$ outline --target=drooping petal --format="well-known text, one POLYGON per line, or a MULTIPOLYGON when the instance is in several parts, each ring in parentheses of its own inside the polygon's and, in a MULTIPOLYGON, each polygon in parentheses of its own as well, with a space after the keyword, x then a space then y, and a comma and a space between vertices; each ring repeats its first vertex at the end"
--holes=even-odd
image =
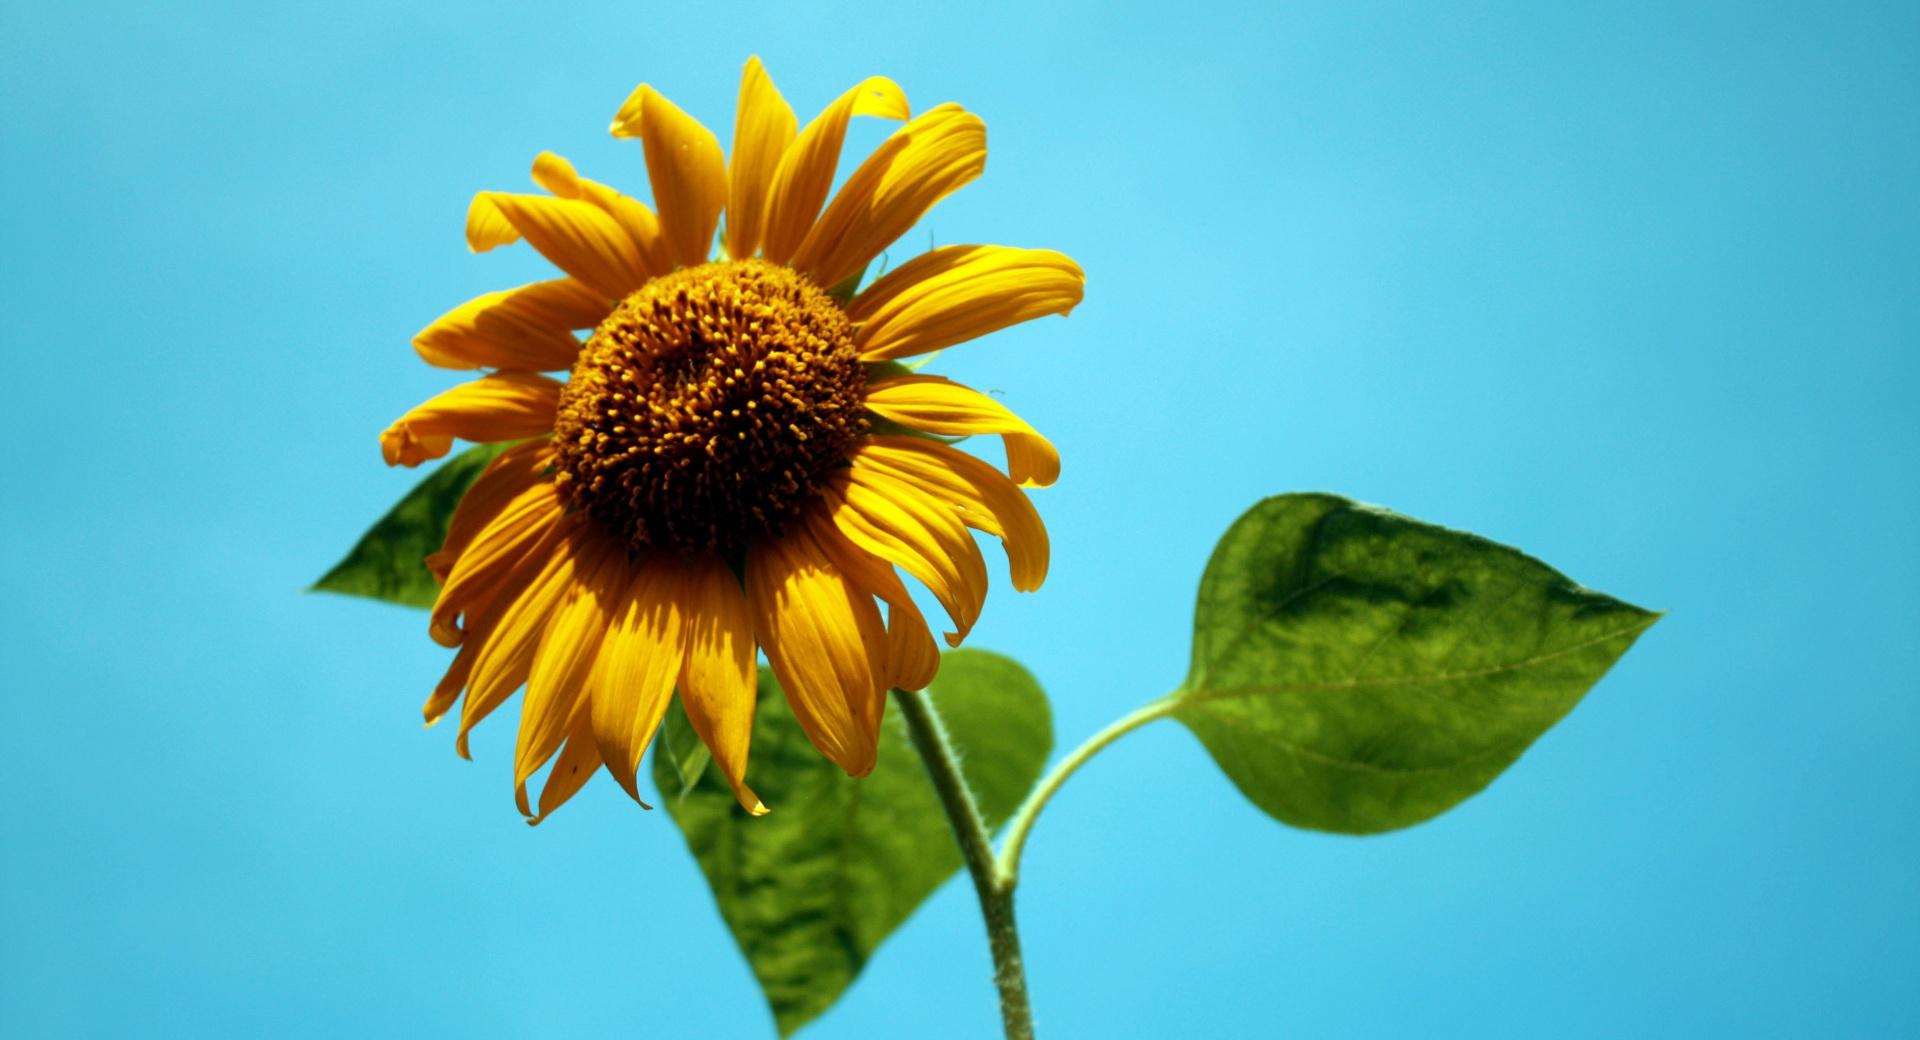
POLYGON ((932 250, 885 275, 852 301, 847 314, 856 326, 855 343, 863 362, 890 360, 936 351, 1046 314, 1067 314, 1081 301, 1085 278, 1078 265, 1060 252, 981 245, 959 245, 932 250))
POLYGON ((627 582, 601 647, 598 662, 590 680, 590 717, 597 748, 610 773, 637 803, 646 806, 639 794, 636 777, 644 753, 666 710, 683 660, 685 622, 680 610, 685 582, 684 569, 672 554, 644 556, 631 564, 627 582))
POLYGON ((560 748, 573 721, 585 704, 588 677, 593 669, 611 611, 626 584, 626 546, 606 537, 584 540, 576 561, 576 578, 562 605, 547 623, 534 654, 525 693, 515 755, 515 801, 523 815, 532 816, 526 782, 560 748))
POLYGON ((858 587, 874 595, 888 604, 887 630, 889 649, 886 686, 909 690, 924 689, 937 674, 941 653, 923 616, 890 564, 866 551, 847 538, 830 519, 837 497, 829 490, 825 507, 808 511, 803 521, 835 566, 858 587))
POLYGON ((707 746, 742 807, 756 816, 768 809, 744 782, 756 700, 755 649, 752 621, 744 592, 737 578, 718 555, 688 561, 684 605, 686 651, 679 682, 682 703, 692 727, 707 746))
POLYGON ((475 664, 500 619, 541 572, 541 565, 561 535, 556 532, 548 532, 554 540, 517 559, 497 584, 467 610, 467 631, 453 662, 420 711, 426 718, 426 725, 435 725, 470 684, 475 664))
POLYGON ((804 128, 782 154, 768 190, 762 251, 768 261, 786 263, 808 235, 831 188, 849 120, 859 114, 904 121, 910 114, 905 95, 895 83, 884 77, 871 77, 842 95, 804 128))
POLYGON ((481 191, 471 203, 468 218, 469 247, 480 253, 523 237, 557 267, 608 298, 619 299, 641 286, 649 275, 637 244, 622 226, 604 210, 588 201, 529 194, 481 191))
MULTIPOLYGON (((472 679, 472 670, 500 618, 540 573, 546 551, 538 550, 515 559, 487 594, 470 605, 467 614, 467 632, 455 631, 461 648, 453 657, 453 662, 420 711, 427 725, 434 725, 461 696, 472 679)), ((433 638, 444 643, 438 634, 433 638)))
POLYGON ((888 651, 886 630, 871 596, 848 582, 804 528, 795 528, 776 538, 763 539, 748 551, 746 585, 757 636, 801 726, 817 749, 853 776, 865 776, 876 761, 878 730, 867 721, 877 716, 875 700, 884 697, 888 651))
POLYGON ((577 713, 562 749, 543 786, 538 804, 539 814, 527 819, 528 825, 537 825, 549 816, 581 789, 602 764, 593 734, 589 711, 582 710, 577 713))
POLYGON ((1006 447, 1008 472, 1015 482, 1025 486, 1049 486, 1058 479, 1060 464, 1058 453, 1036 430, 998 402, 959 383, 936 376, 904 376, 869 386, 865 406, 877 415, 924 432, 950 435, 1001 434, 1006 447))
POLYGON ((455 438, 476 442, 493 442, 522 439, 545 433, 553 429, 561 383, 529 371, 496 372, 441 393, 402 415, 380 437, 383 456, 388 465, 416 466, 421 462, 447 454, 455 438))
POLYGON ((472 676, 463 706, 455 750, 463 757, 469 757, 467 738, 472 728, 527 681, 538 644, 552 617, 574 587, 578 539, 568 538, 557 541, 534 577, 508 605, 486 635, 473 666, 472 676))
POLYGON ((462 644, 465 638, 457 620, 461 613, 476 614, 497 598, 513 574, 530 558, 536 570, 570 527, 555 486, 541 481, 516 494, 477 532, 451 565, 429 617, 429 634, 436 642, 448 647, 462 644))
POLYGON ((962 520, 972 527, 1001 538, 1009 560, 1012 583, 1018 591, 1034 591, 1043 583, 1049 567, 1050 543, 1045 526, 1026 494, 995 468, 981 460, 949 446, 921 438, 901 436, 870 437, 850 455, 853 469, 878 468, 917 486, 930 495, 953 503, 962 520))
POLYGON ((940 661, 940 652, 924 616, 906 600, 904 586, 900 586, 900 600, 886 597, 889 607, 887 627, 889 646, 887 686, 910 691, 925 689, 936 677, 940 661))
POLYGON ((474 658, 478 652, 478 642, 461 645, 453 661, 423 706, 422 712, 425 725, 430 727, 437 723, 457 700, 469 682, 474 658))
POLYGON ((550 152, 542 152, 536 158, 532 171, 534 182, 558 197, 586 201, 602 209, 625 230, 637 248, 648 273, 654 276, 670 271, 674 265, 672 255, 663 237, 660 222, 653 211, 643 203, 606 185, 581 177, 567 159, 550 152))
POLYGON ((731 158, 728 169, 729 194, 725 238, 728 255, 736 260, 752 256, 758 248, 764 231, 769 189, 783 154, 795 138, 797 121, 794 112, 771 81, 757 55, 747 61, 741 83, 731 158))
POLYGON ((846 469, 832 485, 837 493, 831 516, 837 529, 848 539, 867 552, 902 568, 926 585, 947 611, 956 629, 946 637, 950 645, 958 646, 977 619, 985 598, 988 577, 978 547, 960 519, 940 500, 932 499, 905 482, 871 469, 857 473, 846 469))
POLYGON ((946 103, 922 114, 898 130, 850 176, 792 257, 789 264, 823 286, 832 286, 857 273, 921 218, 937 202, 981 174, 986 163, 986 133, 983 121, 955 105, 946 103))
POLYGON ((414 337, 413 346, 428 364, 455 369, 489 368, 546 371, 569 369, 582 345, 571 330, 593 328, 611 312, 615 302, 569 277, 535 283, 478 297, 441 316, 414 337))
POLYGON ((512 447, 494 459, 461 497, 450 520, 441 549, 427 557, 426 563, 436 580, 444 584, 453 567, 477 535, 513 500, 539 483, 553 460, 552 445, 547 439, 535 439, 512 447))
POLYGON ((718 219, 728 197, 726 161, 716 137, 705 127, 646 84, 639 85, 622 106, 609 129, 615 137, 641 137, 650 180, 668 252, 679 265, 694 266, 708 261, 718 219))

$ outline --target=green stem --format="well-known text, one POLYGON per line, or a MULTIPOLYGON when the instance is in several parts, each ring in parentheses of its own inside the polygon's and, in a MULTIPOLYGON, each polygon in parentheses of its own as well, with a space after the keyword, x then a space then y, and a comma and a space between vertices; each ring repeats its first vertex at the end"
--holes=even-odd
POLYGON ((987 929, 1001 1005, 1005 1034, 1008 1040, 1034 1040, 1032 1017, 1013 906, 1013 881, 997 870, 990 836, 959 767, 958 759, 933 707, 920 692, 893 691, 912 740, 922 758, 950 822, 977 891, 987 929))
POLYGON ((1010 819, 1004 841, 995 863, 995 876, 1010 891, 1017 884, 1021 855, 1029 833, 1041 811, 1064 781, 1094 755, 1122 736, 1148 723, 1171 714, 1177 705, 1173 694, 1146 705, 1115 721, 1094 735, 1054 766, 1032 791, 1010 819))

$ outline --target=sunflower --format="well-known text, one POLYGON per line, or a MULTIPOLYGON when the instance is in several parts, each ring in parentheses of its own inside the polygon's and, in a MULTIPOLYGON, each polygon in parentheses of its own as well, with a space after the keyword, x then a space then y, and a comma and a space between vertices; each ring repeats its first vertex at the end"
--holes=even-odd
POLYGON ((1052 484, 1060 467, 1053 445, 1001 404, 970 388, 899 364, 1020 322, 1070 310, 1082 299, 1083 272, 1059 252, 976 245, 933 248, 854 292, 869 265, 936 203, 983 172, 985 124, 954 103, 912 116, 900 87, 876 76, 846 92, 803 128, 756 58, 744 67, 730 160, 711 132, 644 83, 618 109, 611 134, 641 140, 655 208, 587 178, 551 152, 536 157, 531 178, 546 194, 479 192, 467 212, 467 244, 478 253, 524 239, 566 275, 469 300, 432 323, 413 342, 428 364, 482 373, 405 413, 379 437, 386 462, 410 467, 447 453, 455 440, 509 443, 458 502, 443 547, 426 561, 441 587, 428 630, 457 655, 423 709, 430 725, 461 703, 457 751, 466 757, 469 730, 524 686, 515 762, 516 803, 536 824, 604 766, 636 802, 639 762, 677 687, 687 717, 746 810, 767 811, 746 782, 758 653, 763 651, 813 746, 855 777, 873 769, 888 688, 921 689, 936 675, 940 653, 899 572, 923 583, 949 619, 944 641, 957 646, 982 612, 988 573, 970 528, 1001 539, 1015 589, 1037 589, 1048 570, 1048 535, 1022 488, 1052 484), (849 120, 858 115, 903 122, 828 200, 849 120), (1002 437, 1007 474, 947 442, 974 433, 1002 437), (529 804, 528 781, 552 760, 536 809, 529 804))

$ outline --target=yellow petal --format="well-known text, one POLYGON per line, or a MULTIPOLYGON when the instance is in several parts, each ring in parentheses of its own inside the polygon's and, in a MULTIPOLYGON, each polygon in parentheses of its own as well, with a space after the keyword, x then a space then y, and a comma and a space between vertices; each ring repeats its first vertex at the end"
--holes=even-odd
POLYGON ((850 176, 790 260, 790 265, 823 286, 832 286, 862 270, 870 261, 905 232, 936 203, 983 172, 986 160, 986 135, 983 121, 955 105, 945 104, 928 111, 899 129, 850 176))
POLYGON ((735 793, 741 807, 755 815, 764 814, 768 809, 744 782, 756 701, 755 648, 751 616, 739 581, 718 555, 689 560, 684 605, 686 652, 680 679, 681 701, 691 723, 735 793))
POLYGON ((555 419, 561 383, 530 372, 497 372, 456 387, 424 402, 395 421, 380 437, 383 456, 388 465, 417 466, 420 462, 447 454, 455 438, 476 442, 493 442, 522 439, 551 431, 555 419))
POLYGON ((615 302, 571 279, 555 279, 478 297, 441 316, 415 336, 413 343, 418 354, 431 365, 456 369, 488 368, 545 371, 570 369, 582 345, 571 330, 593 328, 611 312, 615 302))
POLYGON ((479 253, 522 236, 553 264, 607 298, 618 299, 640 287, 650 276, 636 243, 614 218, 596 205, 582 200, 500 192, 478 193, 469 208, 468 231, 470 248, 479 253), (507 238, 498 229, 510 226, 515 238, 507 238))
POLYGON ((536 158, 531 175, 535 182, 559 198, 583 200, 602 209, 624 229, 637 247, 647 272, 654 276, 670 271, 673 266, 672 255, 663 238, 659 220, 647 205, 606 185, 581 177, 567 160, 551 152, 542 152, 536 158))
POLYGON ((985 462, 949 446, 921 438, 902 436, 870 437, 850 455, 853 469, 876 468, 905 480, 938 499, 949 501, 966 524, 1003 539, 1013 584, 1018 591, 1034 591, 1043 583, 1049 567, 1050 543, 1044 524, 1027 496, 1005 476, 985 462))
POLYGON ((890 564, 855 545, 835 525, 829 516, 837 504, 837 496, 827 491, 825 508, 809 510, 802 521, 833 563, 853 584, 888 603, 888 658, 886 686, 910 690, 924 689, 937 674, 941 654, 927 623, 890 564))
POLYGON ((947 636, 948 644, 958 646, 979 616, 987 586, 985 566, 976 543, 959 518, 940 500, 932 499, 905 482, 873 469, 858 472, 844 470, 833 486, 838 495, 831 517, 839 531, 860 548, 905 570, 926 585, 946 609, 957 630, 947 636))
POLYGON ((465 233, 470 250, 476 253, 485 252, 520 241, 523 235, 502 209, 491 202, 490 193, 479 193, 470 204, 466 220, 465 233))
POLYGON ((680 610, 686 576, 677 558, 666 553, 642 557, 634 563, 602 644, 590 685, 590 717, 597 748, 610 773, 638 804, 647 805, 639 796, 636 778, 642 757, 667 708, 683 660, 685 623, 680 610))
POLYGON ((475 663, 504 614, 542 572, 546 563, 572 525, 556 511, 556 522, 549 523, 540 532, 540 537, 523 553, 508 559, 496 582, 466 605, 468 624, 466 633, 455 632, 454 640, 444 639, 436 632, 435 640, 446 644, 458 640, 460 649, 447 672, 423 708, 426 725, 433 726, 469 685, 475 663))
POLYGON ((982 245, 948 246, 923 254, 881 278, 852 301, 847 313, 856 325, 855 344, 863 361, 893 360, 939 350, 1043 315, 1069 313, 1083 298, 1084 274, 1072 260, 1057 252, 982 245))
POLYGON ((1048 486, 1057 481, 1061 464, 1056 449, 1033 428, 996 401, 958 383, 936 376, 905 376, 870 385, 865 402, 867 409, 882 417, 928 433, 959 435, 996 433, 1002 435, 1006 448, 1008 473, 1017 483, 1027 486, 1048 486))
POLYGON ((533 816, 526 788, 527 781, 558 750, 580 710, 584 708, 588 678, 594 666, 611 611, 626 582, 626 546, 607 538, 585 540, 576 562, 576 579, 564 602, 548 622, 534 654, 522 704, 522 716, 515 753, 515 801, 523 815, 533 816))
POLYGON ((470 679, 473 660, 477 653, 478 641, 461 646, 452 663, 424 705, 422 711, 425 725, 431 727, 441 718, 458 698, 470 679))
POLYGON ((940 652, 925 618, 916 608, 902 607, 898 601, 889 598, 888 631, 889 648, 887 685, 904 690, 922 690, 936 677, 940 662, 940 652))
POLYGON ((534 484, 508 500, 493 517, 485 523, 451 565, 429 617, 429 635, 442 646, 458 646, 465 640, 457 621, 460 615, 480 612, 497 599, 523 561, 532 559, 536 569, 570 527, 556 488, 549 482, 534 484))
POLYGON ((716 138, 709 130, 646 84, 639 85, 623 105, 610 130, 617 137, 640 136, 667 252, 681 266, 696 266, 709 260, 715 229, 728 197, 725 157, 716 138))
POLYGON ((782 156, 795 137, 797 120, 756 56, 747 61, 741 83, 731 158, 728 169, 729 194, 725 238, 728 255, 736 259, 751 257, 758 248, 763 233, 768 191, 782 156))
POLYGON ((765 214, 763 255, 772 262, 785 264, 807 236, 831 188, 849 120, 858 114, 897 120, 907 120, 910 111, 904 94, 896 84, 884 77, 871 77, 841 96, 803 129, 781 156, 768 191, 765 214))
POLYGON ((576 579, 577 538, 560 539, 526 588, 505 607, 496 625, 491 626, 476 658, 456 740, 456 752, 468 758, 467 738, 472 727, 487 716, 527 680, 541 636, 558 608, 571 592, 576 579))
POLYGON ((851 775, 864 777, 874 766, 879 731, 868 722, 877 715, 874 699, 884 698, 888 649, 885 629, 871 596, 851 584, 832 564, 805 528, 796 528, 777 538, 765 539, 748 550, 746 588, 758 638, 800 724, 816 748, 851 775))
POLYGON ((453 567, 478 534, 515 499, 539 483, 553 460, 553 451, 549 440, 539 439, 516 445, 494 459, 461 497, 450 520, 441 549, 427 557, 427 564, 437 580, 444 584, 453 567))
POLYGON ((528 819, 528 825, 538 825, 581 789, 601 765, 588 711, 577 713, 565 743, 542 789, 538 805, 539 814, 528 819))

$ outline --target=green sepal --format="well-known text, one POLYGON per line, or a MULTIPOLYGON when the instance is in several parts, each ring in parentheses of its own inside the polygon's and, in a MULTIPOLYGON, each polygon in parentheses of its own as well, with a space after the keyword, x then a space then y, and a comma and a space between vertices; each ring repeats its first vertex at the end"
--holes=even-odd
POLYGON ((867 265, 863 265, 858 271, 833 285, 826 290, 827 295, 844 308, 848 305, 859 290, 867 269, 867 265))

